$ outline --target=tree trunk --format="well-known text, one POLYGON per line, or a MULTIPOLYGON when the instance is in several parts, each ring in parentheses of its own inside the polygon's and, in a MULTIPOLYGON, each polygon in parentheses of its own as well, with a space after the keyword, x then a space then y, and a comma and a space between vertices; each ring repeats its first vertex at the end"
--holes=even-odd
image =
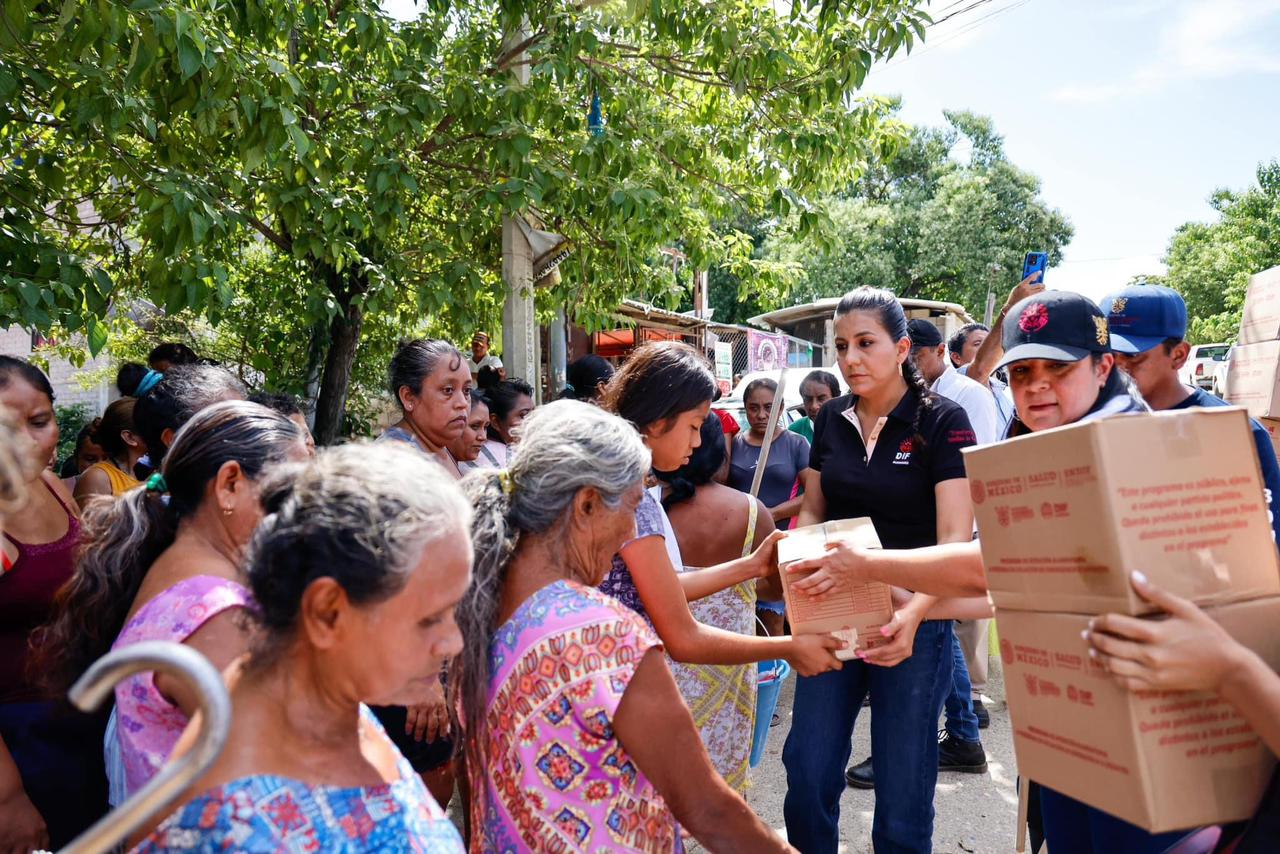
POLYGON ((362 326, 362 311, 348 296, 344 312, 334 316, 329 326, 330 341, 325 359, 319 394, 315 405, 314 434, 317 445, 333 445, 339 437, 357 348, 362 326))
POLYGON ((304 380, 305 412, 309 425, 314 431, 316 404, 319 394, 324 360, 327 349, 326 345, 329 338, 329 323, 318 321, 311 325, 308 333, 310 338, 304 380))

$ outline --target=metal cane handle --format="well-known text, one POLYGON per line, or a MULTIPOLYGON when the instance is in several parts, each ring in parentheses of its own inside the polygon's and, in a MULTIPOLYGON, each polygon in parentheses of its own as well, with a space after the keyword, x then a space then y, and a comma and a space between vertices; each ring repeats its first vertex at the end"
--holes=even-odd
POLYGON ((74 684, 69 693, 70 700, 82 711, 89 712, 99 707, 111 694, 118 683, 137 673, 159 671, 179 679, 196 693, 200 712, 200 729, 194 747, 183 756, 167 764, 140 790, 62 849, 62 854, 102 854, 109 851, 149 820, 170 807, 179 795, 207 770, 219 756, 227 740, 231 718, 231 702, 221 675, 202 654, 185 645, 164 641, 145 641, 117 650, 99 660, 74 684))

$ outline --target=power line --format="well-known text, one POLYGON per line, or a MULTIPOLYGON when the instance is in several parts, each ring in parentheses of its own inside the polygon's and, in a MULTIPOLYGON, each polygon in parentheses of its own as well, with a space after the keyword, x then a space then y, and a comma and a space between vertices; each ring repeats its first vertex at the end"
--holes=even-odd
MULTIPOLYGON (((993 0, 968 0, 969 5, 964 8, 950 14, 944 16, 933 21, 933 26, 937 26, 947 21, 960 16, 988 3, 993 2, 993 0)), ((960 2, 954 3, 939 10, 941 12, 967 1, 965 0, 960 0, 960 2)))
MULTIPOLYGON (((908 54, 899 59, 886 63, 883 68, 891 68, 901 64, 914 57, 922 55, 968 33, 991 20, 1028 4, 1032 0, 1016 0, 1009 4, 991 11, 984 15, 967 22, 955 32, 949 33, 938 41, 926 43, 923 49, 908 54)), ((944 21, 952 19, 960 14, 987 3, 993 0, 969 0, 970 5, 960 11, 944 17, 934 22, 934 26, 944 21)))

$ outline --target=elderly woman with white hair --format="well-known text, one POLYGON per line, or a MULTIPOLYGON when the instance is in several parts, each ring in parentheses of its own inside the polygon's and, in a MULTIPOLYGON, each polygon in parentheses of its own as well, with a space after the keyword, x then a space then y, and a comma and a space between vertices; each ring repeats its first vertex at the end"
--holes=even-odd
POLYGON ((470 580, 470 508, 454 481, 426 456, 395 443, 329 448, 313 462, 280 466, 261 486, 265 516, 252 541, 246 570, 257 606, 258 633, 250 652, 231 669, 233 716, 230 738, 221 757, 191 791, 195 794, 141 843, 138 851, 213 850, 298 851, 460 852, 464 849, 456 829, 364 704, 417 704, 436 684, 442 663, 460 652, 461 639, 453 613, 470 580))
POLYGON ((620 545, 635 535, 635 510, 641 499, 651 456, 636 430, 624 420, 583 402, 560 401, 535 411, 524 423, 520 447, 507 470, 472 473, 462 484, 473 503, 474 581, 458 611, 465 642, 457 673, 469 778, 472 784, 472 846, 474 851, 673 851, 681 849, 680 823, 710 850, 788 851, 790 847, 759 819, 715 771, 667 665, 660 640, 638 614, 597 589, 620 545))

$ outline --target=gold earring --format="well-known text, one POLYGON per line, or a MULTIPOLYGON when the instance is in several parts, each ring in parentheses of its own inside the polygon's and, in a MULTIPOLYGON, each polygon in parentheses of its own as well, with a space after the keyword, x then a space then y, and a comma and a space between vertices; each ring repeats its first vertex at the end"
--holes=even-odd
POLYGON ((224 516, 228 516, 232 515, 234 511, 233 508, 227 507, 222 508, 222 513, 224 516))

